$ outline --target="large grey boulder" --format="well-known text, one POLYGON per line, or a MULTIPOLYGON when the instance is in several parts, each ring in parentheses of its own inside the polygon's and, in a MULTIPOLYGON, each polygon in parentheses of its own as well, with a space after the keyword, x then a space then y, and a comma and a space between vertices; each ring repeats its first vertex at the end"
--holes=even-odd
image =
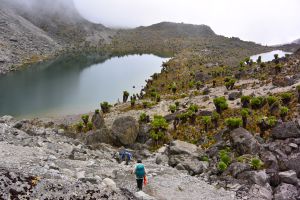
POLYGON ((250 183, 255 184, 262 186, 265 186, 269 181, 269 177, 264 170, 260 170, 262 171, 246 171, 239 174, 237 176, 238 179, 246 180, 250 183))
POLYGON ((299 138, 300 136, 300 129, 295 122, 291 121, 287 122, 284 122, 279 124, 271 130, 271 134, 273 138, 278 139, 296 138, 299 138))
POLYGON ((180 166, 180 169, 183 170, 183 169, 189 172, 190 175, 197 175, 203 173, 204 170, 207 169, 208 165, 208 163, 203 161, 199 161, 197 158, 189 156, 182 154, 178 155, 172 155, 169 157, 169 161, 168 163, 170 166, 178 168, 177 166, 180 166))
POLYGON ((272 152, 268 151, 265 151, 260 154, 260 157, 264 163, 264 166, 269 169, 273 169, 274 171, 278 171, 279 168, 277 159, 276 157, 272 152))
POLYGON ((88 146, 89 145, 100 143, 112 144, 113 142, 113 138, 110 130, 109 130, 105 127, 102 128, 95 131, 90 131, 87 133, 86 134, 85 142, 88 146))
POLYGON ((96 129, 100 129, 104 127, 105 125, 104 117, 102 112, 98 112, 100 113, 94 113, 92 117, 92 122, 94 126, 96 129))
POLYGON ((291 170, 288 171, 280 172, 279 175, 281 179, 282 182, 295 185, 297 186, 299 182, 299 178, 298 180, 297 175, 295 171, 291 170))
POLYGON ((113 136, 115 139, 116 144, 123 145, 129 145, 134 143, 135 142, 138 135, 139 127, 137 120, 135 118, 128 116, 124 117, 121 117, 115 120, 112 126, 112 132, 113 136))
POLYGON ((0 123, 6 123, 11 122, 14 118, 12 116, 6 115, 1 117, 0 118, 0 123))
POLYGON ((137 192, 135 193, 135 197, 139 200, 157 200, 155 198, 147 194, 142 191, 137 192))
POLYGON ((137 139, 136 137, 136 142, 143 143, 144 143, 150 139, 150 134, 151 126, 148 124, 143 123, 139 125, 139 129, 137 139))
POLYGON ((297 200, 297 197, 299 197, 299 195, 296 187, 290 184, 282 183, 275 189, 274 194, 274 200, 297 200))
POLYGON ((251 166, 248 164, 247 163, 235 162, 236 163, 232 163, 224 173, 224 174, 228 174, 233 176, 235 178, 240 174, 246 171, 250 171, 251 170, 251 166))
POLYGON ((260 145, 253 135, 245 129, 243 128, 236 128, 238 129, 234 129, 230 134, 232 141, 233 145, 237 151, 240 155, 247 154, 257 154, 260 150, 260 145))
POLYGON ((273 196, 272 194, 272 190, 270 186, 268 187, 263 187, 259 185, 255 184, 253 185, 252 185, 248 193, 248 198, 246 199, 251 200, 272 200, 273 196))
POLYGON ((300 153, 298 153, 290 155, 286 161, 285 162, 286 167, 291 170, 294 170, 297 174, 298 178, 300 175, 300 153))
POLYGON ((199 151, 199 149, 196 145, 182 141, 178 140, 174 140, 176 141, 171 142, 169 149, 169 153, 172 155, 180 154, 184 154, 193 155, 199 151))

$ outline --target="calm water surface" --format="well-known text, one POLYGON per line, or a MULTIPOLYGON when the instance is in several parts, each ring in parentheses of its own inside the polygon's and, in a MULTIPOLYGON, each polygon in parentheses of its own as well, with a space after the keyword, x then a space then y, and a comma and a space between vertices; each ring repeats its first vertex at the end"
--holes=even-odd
POLYGON ((99 102, 106 101, 113 103, 122 98, 122 94, 125 89, 131 93, 138 93, 145 84, 145 80, 149 78, 152 74, 161 70, 161 64, 168 58, 162 58, 152 55, 145 55, 135 55, 108 58, 104 56, 88 56, 66 57, 36 65, 21 71, 11 73, 4 76, 0 76, 0 115, 12 115, 16 117, 51 116, 55 116, 67 114, 76 114, 91 111, 99 107, 99 102))
POLYGON ((279 58, 284 57, 286 53, 287 54, 293 54, 290 52, 285 52, 281 50, 275 50, 270 52, 269 52, 256 55, 251 56, 250 58, 254 61, 256 62, 256 61, 260 55, 261 57, 263 62, 265 62, 272 61, 274 58, 274 54, 278 54, 279 58))

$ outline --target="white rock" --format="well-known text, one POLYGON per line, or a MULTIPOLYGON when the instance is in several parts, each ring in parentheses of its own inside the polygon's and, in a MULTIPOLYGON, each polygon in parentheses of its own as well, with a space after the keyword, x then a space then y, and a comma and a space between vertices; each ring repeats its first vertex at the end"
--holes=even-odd
POLYGON ((115 191, 117 190, 117 188, 116 184, 113 180, 109 178, 105 178, 103 181, 104 185, 109 188, 115 191))
POLYGON ((64 129, 59 129, 58 132, 58 134, 64 134, 65 130, 64 132, 64 129))
POLYGON ((155 200, 155 198, 147 194, 142 191, 137 192, 135 193, 135 197, 139 200, 155 200))

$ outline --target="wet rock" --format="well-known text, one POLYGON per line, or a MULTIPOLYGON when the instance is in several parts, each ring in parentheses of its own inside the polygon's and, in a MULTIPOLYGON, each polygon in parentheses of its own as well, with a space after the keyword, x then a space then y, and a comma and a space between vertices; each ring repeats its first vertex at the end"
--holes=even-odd
POLYGON ((104 127, 105 125, 104 117, 102 113, 103 112, 98 112, 100 113, 94 113, 92 117, 92 122, 94 126, 96 129, 100 129, 104 127))
POLYGON ((123 145, 129 145, 134 143, 135 142, 138 135, 139 126, 138 123, 133 117, 128 116, 126 117, 121 117, 115 120, 112 126, 112 133, 115 138, 115 142, 120 144, 123 145))
POLYGON ((263 187, 259 185, 255 184, 253 185, 252 185, 248 193, 248 198, 246 199, 251 200, 271 200, 273 199, 272 190, 270 187, 263 187))
POLYGON ((296 187, 290 184, 283 183, 277 187, 274 191, 274 200, 297 200, 297 197, 299 197, 298 192, 296 187))
POLYGON ((281 172, 279 174, 280 177, 282 182, 295 185, 298 185, 299 179, 298 180, 297 175, 295 171, 291 170, 283 172, 281 172))
POLYGON ((257 154, 260 150, 260 145, 253 135, 245 129, 243 128, 238 128, 234 130, 230 133, 230 134, 233 144, 237 151, 240 155, 247 154, 257 154))
POLYGON ((291 121, 287 122, 284 122, 279 124, 271 130, 271 134, 273 138, 278 139, 295 138, 299 138, 300 136, 300 130, 298 126, 297 126, 295 122, 291 121))

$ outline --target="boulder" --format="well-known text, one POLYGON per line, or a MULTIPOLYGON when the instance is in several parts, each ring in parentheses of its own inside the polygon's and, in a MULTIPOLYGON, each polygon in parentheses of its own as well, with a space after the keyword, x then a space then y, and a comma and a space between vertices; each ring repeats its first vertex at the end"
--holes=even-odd
POLYGON ((257 154, 260 150, 260 145, 253 135, 245 129, 243 128, 236 128, 238 129, 234 129, 230 134, 232 141, 233 145, 237 151, 240 155, 247 154, 257 154))
POLYGON ((181 154, 185 154, 192 155, 194 154, 198 151, 198 147, 196 145, 182 141, 178 140, 174 140, 176 141, 171 142, 169 149, 169 153, 172 155, 181 154))
POLYGON ((113 138, 110 130, 109 130, 105 127, 102 128, 95 131, 90 131, 87 133, 86 134, 85 142, 88 146, 89 145, 100 143, 112 144, 113 142, 113 138))
POLYGON ((264 163, 264 166, 269 169, 273 169, 274 171, 278 171, 279 168, 277 159, 276 157, 272 152, 268 151, 265 151, 260 154, 260 157, 264 163))
POLYGON ((118 190, 117 189, 116 183, 111 179, 109 178, 105 178, 102 183, 107 187, 113 190, 114 191, 118 190))
POLYGON ((287 171, 281 172, 279 174, 280 177, 282 182, 295 185, 297 186, 299 181, 299 178, 298 180, 297 175, 295 171, 291 170, 287 171))
POLYGON ((168 164, 173 167, 175 167, 181 170, 186 170, 188 171, 190 175, 197 175, 203 173, 203 172, 207 167, 207 162, 201 161, 200 161, 196 158, 182 154, 180 155, 172 155, 169 157, 169 161, 168 164))
POLYGON ((271 130, 271 134, 274 139, 280 139, 295 138, 299 138, 300 136, 300 130, 296 123, 292 121, 288 121, 290 122, 284 122, 279 124, 271 130))
POLYGON ((12 121, 14 118, 12 116, 6 115, 1 117, 0 118, 0 123, 6 123, 12 121))
POLYGON ((296 187, 290 184, 282 183, 274 190, 274 200, 297 200, 297 197, 299 197, 298 192, 296 187))
POLYGON ((232 163, 224 173, 226 174, 230 174, 231 175, 235 178, 241 173, 246 172, 244 171, 249 171, 251 170, 251 166, 250 165, 245 163, 235 162, 236 163, 232 163))
POLYGON ((155 200, 155 198, 147 194, 142 191, 138 191, 140 192, 136 192, 135 195, 136 199, 141 200, 155 200))
POLYGON ((92 122, 94 126, 96 129, 100 129, 104 127, 105 125, 104 117, 102 113, 103 112, 98 112, 100 113, 94 113, 94 115, 92 117, 92 122))
POLYGON ((251 200, 272 200, 273 196, 272 194, 272 190, 271 187, 263 187, 259 185, 255 184, 253 185, 252 185, 248 193, 248 198, 246 199, 251 200))
POLYGON ((168 164, 169 158, 167 155, 160 154, 158 155, 157 156, 155 161, 157 163, 155 164, 162 165, 168 164))
POLYGON ((241 173, 237 175, 237 178, 240 179, 249 181, 249 183, 256 184, 261 186, 265 186, 269 181, 269 177, 264 170, 260 170, 262 171, 246 171, 241 173))
POLYGON ((291 170, 294 170, 297 174, 298 177, 300 177, 300 153, 295 153, 297 154, 293 154, 289 156, 285 162, 286 167, 291 170))
POLYGON ((136 142, 143 143, 144 143, 150 138, 150 134, 151 126, 148 124, 142 123, 141 125, 140 123, 138 134, 136 140, 136 142))
POLYGON ((242 93, 240 92, 232 92, 228 95, 228 99, 231 101, 233 101, 241 97, 242 95, 242 93))
POLYGON ((135 118, 128 116, 124 117, 121 117, 115 120, 112 126, 112 132, 113 136, 115 139, 116 144, 121 145, 129 145, 134 143, 135 142, 138 135, 139 127, 138 123, 135 118))

